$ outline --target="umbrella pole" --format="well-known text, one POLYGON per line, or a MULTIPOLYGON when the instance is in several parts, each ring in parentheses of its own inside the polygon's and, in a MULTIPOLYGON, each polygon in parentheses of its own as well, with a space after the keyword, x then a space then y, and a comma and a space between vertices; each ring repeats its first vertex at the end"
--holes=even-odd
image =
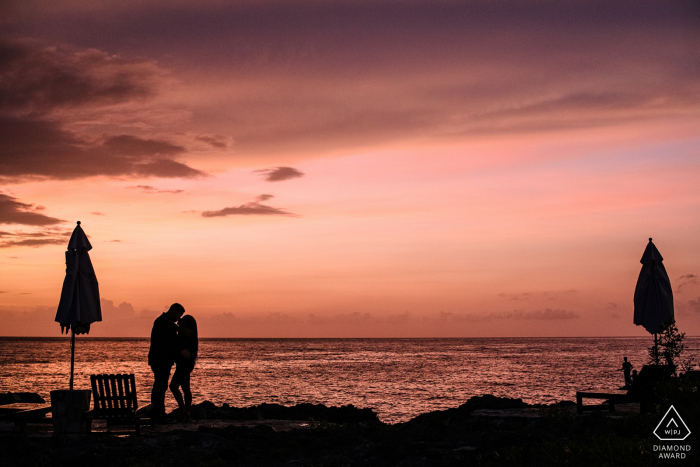
POLYGON ((75 337, 75 333, 72 326, 71 327, 71 359, 70 380, 69 389, 73 391, 74 369, 74 355, 75 337))
POLYGON ((657 337, 657 333, 654 333, 654 338, 655 344, 654 348, 655 350, 654 354, 655 358, 655 364, 658 365, 659 365, 658 345, 657 337))

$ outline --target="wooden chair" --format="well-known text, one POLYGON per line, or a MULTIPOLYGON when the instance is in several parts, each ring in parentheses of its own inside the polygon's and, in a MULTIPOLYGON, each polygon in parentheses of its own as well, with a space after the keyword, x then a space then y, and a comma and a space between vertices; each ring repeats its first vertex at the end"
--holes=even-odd
POLYGON ((123 425, 132 426, 137 434, 140 434, 140 424, 150 424, 151 420, 143 416, 150 411, 151 405, 149 404, 139 409, 136 394, 135 378, 133 374, 100 374, 102 375, 90 375, 94 405, 94 409, 86 414, 88 421, 88 432, 91 431, 92 420, 106 420, 108 433, 113 425, 123 425))

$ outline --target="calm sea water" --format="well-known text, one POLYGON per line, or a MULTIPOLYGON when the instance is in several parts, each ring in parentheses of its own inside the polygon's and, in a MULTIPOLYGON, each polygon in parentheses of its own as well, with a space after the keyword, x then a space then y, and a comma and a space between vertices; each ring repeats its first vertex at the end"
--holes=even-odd
MULTIPOLYGON (((206 400, 242 407, 266 402, 287 405, 305 402, 338 405, 350 404, 374 409, 382 420, 389 423, 406 421, 422 413, 459 406, 472 396, 483 394, 521 398, 528 403, 549 403, 561 400, 575 400, 575 390, 598 388, 618 388, 623 382, 622 371, 617 371, 626 355, 638 370, 646 360, 646 349, 652 338, 471 338, 463 339, 200 339, 200 356, 192 376, 194 403, 206 400)), ((70 338, 0 338, 0 392, 15 391, 37 392, 48 400, 50 390, 68 388, 70 364, 70 338)), ((153 376, 146 362, 149 339, 114 339, 77 337, 75 389, 90 389, 89 375, 97 373, 135 373, 139 400, 148 403, 153 376)), ((698 350, 700 338, 686 338, 687 347, 698 350)), ((166 401, 172 409, 177 405, 169 394, 166 401)))

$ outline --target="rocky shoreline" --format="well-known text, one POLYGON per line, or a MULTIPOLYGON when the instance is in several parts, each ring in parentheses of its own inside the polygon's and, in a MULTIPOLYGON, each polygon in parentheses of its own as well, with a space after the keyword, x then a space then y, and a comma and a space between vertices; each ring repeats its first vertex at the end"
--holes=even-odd
MULTIPOLYGON (((273 404, 242 408, 203 402, 193 407, 193 417, 199 421, 188 426, 176 424, 162 426, 138 436, 118 436, 98 433, 54 439, 50 436, 35 436, 6 432, 0 434, 0 465, 27 466, 226 466, 427 466, 474 465, 497 466, 543 465, 610 466, 662 465, 655 454, 652 431, 658 422, 658 415, 633 413, 611 415, 606 411, 594 411, 582 416, 576 415, 574 402, 563 402, 549 406, 530 406, 521 400, 485 395, 471 398, 459 407, 423 414, 407 422, 394 425, 383 424, 371 409, 361 409, 351 406, 329 407, 319 404, 301 404, 289 407, 273 404)), ((698 458, 691 448, 685 464, 697 465, 698 458)), ((685 443, 700 449, 695 432, 685 443)), ((688 425, 698 426, 692 413, 688 425)), ((169 415, 174 421, 179 415, 175 412, 169 415)))

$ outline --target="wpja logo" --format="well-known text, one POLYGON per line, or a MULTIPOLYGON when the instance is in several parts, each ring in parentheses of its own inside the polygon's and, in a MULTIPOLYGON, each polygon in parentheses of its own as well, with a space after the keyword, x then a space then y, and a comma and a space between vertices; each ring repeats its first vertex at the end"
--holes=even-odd
MULTIPOLYGON (((689 429, 674 407, 671 406, 659 423, 655 429, 654 433, 660 441, 684 441, 691 433, 689 429)), ((660 445, 654 445, 654 452, 659 452, 659 459, 686 459, 686 452, 691 450, 691 445, 671 444, 664 444, 660 445)))

